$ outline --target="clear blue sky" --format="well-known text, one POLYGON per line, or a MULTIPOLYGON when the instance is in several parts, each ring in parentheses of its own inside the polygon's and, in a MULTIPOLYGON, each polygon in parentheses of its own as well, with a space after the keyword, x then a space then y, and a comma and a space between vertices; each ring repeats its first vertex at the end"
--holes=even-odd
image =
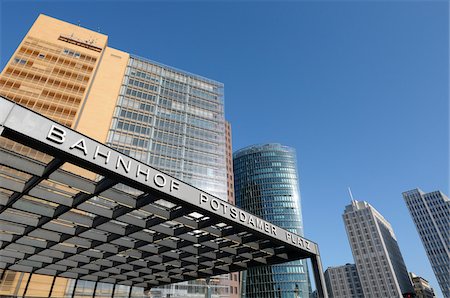
POLYGON ((190 1, 168 2, 136 1, 132 2, 108 1, 1 1, 1 68, 5 64, 39 13, 45 14, 95 30, 109 35, 109 46, 217 80, 225 83, 226 118, 233 124, 233 150, 256 143, 279 142, 297 149, 305 232, 306 236, 319 243, 325 268, 353 261, 341 216, 345 207, 350 201, 346 187, 351 187, 356 199, 367 201, 380 211, 393 226, 408 269, 431 281, 433 287, 442 296, 421 242, 401 196, 403 191, 418 187, 425 191, 441 190, 449 195, 449 7, 448 1, 356 1, 222 2, 190 1))

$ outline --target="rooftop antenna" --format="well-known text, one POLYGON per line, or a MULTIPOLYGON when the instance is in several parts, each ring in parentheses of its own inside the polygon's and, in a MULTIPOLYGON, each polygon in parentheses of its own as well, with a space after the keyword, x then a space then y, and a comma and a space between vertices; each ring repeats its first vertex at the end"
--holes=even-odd
POLYGON ((357 202, 355 201, 351 190, 349 186, 348 189, 348 190, 352 203, 353 203, 357 202))

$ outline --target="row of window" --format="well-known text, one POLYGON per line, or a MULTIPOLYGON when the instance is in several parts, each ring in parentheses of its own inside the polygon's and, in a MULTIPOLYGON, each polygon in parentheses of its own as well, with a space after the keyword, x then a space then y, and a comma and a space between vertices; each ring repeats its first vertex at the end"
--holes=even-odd
POLYGON ((144 135, 150 135, 151 129, 152 128, 141 126, 141 125, 129 123, 121 121, 118 121, 117 124, 117 129, 125 130, 139 134, 144 135))
POLYGON ((120 116, 123 117, 136 121, 138 121, 143 122, 147 124, 151 122, 152 119, 153 118, 148 115, 146 115, 134 112, 127 110, 122 109, 120 113, 120 116))
POLYGON ((82 53, 78 52, 68 49, 64 49, 63 52, 63 54, 79 59, 77 58, 80 58, 81 54, 82 53))
POLYGON ((151 91, 156 91, 158 90, 158 86, 150 84, 144 82, 129 78, 128 80, 128 84, 134 86, 139 87, 137 88, 145 89, 151 91))
POLYGON ((148 93, 133 89, 129 88, 127 88, 126 91, 126 95, 139 98, 145 100, 152 101, 156 101, 156 96, 153 94, 148 94, 148 93))
POLYGON ((144 102, 125 97, 121 99, 121 103, 123 108, 130 108, 135 109, 141 112, 144 111, 149 112, 153 112, 155 108, 155 106, 146 102, 144 102))

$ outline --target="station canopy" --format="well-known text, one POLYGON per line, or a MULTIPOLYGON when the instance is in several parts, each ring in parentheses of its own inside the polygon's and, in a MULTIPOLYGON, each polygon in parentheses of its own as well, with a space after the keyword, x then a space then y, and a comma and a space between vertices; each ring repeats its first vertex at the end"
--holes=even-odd
POLYGON ((85 280, 150 288, 162 285, 244 270, 257 266, 277 264, 299 259, 318 257, 318 249, 315 243, 263 220, 253 215, 75 131, 4 98, 0 98, 0 269, 11 270, 85 280))

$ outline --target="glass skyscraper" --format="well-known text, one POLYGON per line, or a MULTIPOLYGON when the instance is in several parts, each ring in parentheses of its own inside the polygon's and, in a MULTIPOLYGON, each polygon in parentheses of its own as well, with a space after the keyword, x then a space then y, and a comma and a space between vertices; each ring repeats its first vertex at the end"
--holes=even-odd
MULTIPOLYGON (((236 204, 246 210, 293 233, 303 236, 303 229, 295 150, 289 147, 278 144, 251 145, 234 153, 233 160, 235 183, 235 190, 236 204)), ((311 290, 306 262, 301 260, 278 265, 257 267, 249 270, 243 275, 242 297, 253 298, 283 298, 310 297, 311 290)))
POLYGON ((450 200, 440 191, 425 193, 419 189, 415 189, 403 193, 404 199, 415 224, 422 241, 436 277, 445 298, 450 298, 450 200))
POLYGON ((225 127, 223 93, 223 84, 158 63, 142 58, 131 56, 128 63, 113 118, 107 144, 130 156, 216 196, 227 201, 227 182, 225 162, 225 127))
MULTIPOLYGON (((152 61, 134 56, 130 56, 113 117, 107 144, 126 154, 222 199, 227 201, 227 179, 225 163, 225 127, 223 93, 223 84, 152 61)), ((206 286, 204 281, 193 281, 170 285, 159 289, 152 289, 153 297, 204 297, 206 286)), ((229 286, 222 283, 220 279, 228 279, 228 276, 211 278, 212 297, 230 294, 229 286)))

